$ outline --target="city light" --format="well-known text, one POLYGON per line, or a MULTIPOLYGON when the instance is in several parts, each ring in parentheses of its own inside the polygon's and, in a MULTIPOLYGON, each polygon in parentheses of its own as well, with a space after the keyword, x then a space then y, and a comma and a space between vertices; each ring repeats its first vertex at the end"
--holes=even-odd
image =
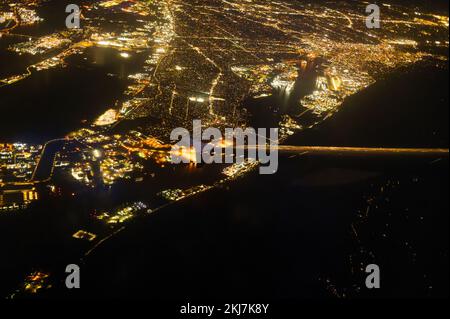
POLYGON ((164 299, 168 293, 214 296, 231 294, 268 297, 274 293, 288 300, 301 296, 362 299, 402 293, 430 297, 447 293, 440 281, 448 262, 448 247, 440 241, 449 232, 442 226, 447 218, 446 175, 448 167, 447 79, 449 38, 448 4, 386 1, 379 3, 381 28, 367 28, 365 1, 213 0, 105 0, 80 2, 81 26, 75 29, 66 28, 64 5, 54 0, 0 1, 0 206, 4 281, 0 282, 0 298, 12 299, 97 296, 127 294, 164 299), (389 260, 385 274, 405 273, 399 284, 386 277, 386 290, 365 290, 366 265, 389 260), (75 263, 81 266, 83 290, 65 290, 65 265, 75 263), (272 151, 278 167, 271 178, 257 175, 272 151), (236 131, 254 128, 256 134, 243 136, 244 146, 238 146, 236 131), (411 273, 418 283, 404 279, 411 273), (204 155, 215 157, 211 164, 204 155), (256 147, 247 145, 254 138, 256 147))

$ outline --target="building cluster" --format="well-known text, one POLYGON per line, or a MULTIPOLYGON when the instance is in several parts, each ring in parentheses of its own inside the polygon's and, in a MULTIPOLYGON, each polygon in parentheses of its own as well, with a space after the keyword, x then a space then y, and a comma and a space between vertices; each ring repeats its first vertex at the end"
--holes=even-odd
POLYGON ((137 214, 144 213, 152 213, 152 209, 149 209, 148 205, 142 202, 136 202, 129 205, 127 205, 112 212, 104 212, 96 215, 95 218, 104 222, 109 225, 115 225, 122 224, 129 221, 134 218, 137 214))
POLYGON ((131 83, 128 86, 124 93, 125 95, 129 96, 132 100, 146 89, 151 83, 150 78, 151 80, 151 76, 149 73, 145 73, 143 72, 144 73, 133 74, 128 77, 131 83))
POLYGON ((110 186, 119 180, 137 178, 144 168, 140 162, 138 156, 132 154, 123 146, 129 139, 129 137, 118 135, 111 136, 101 134, 92 130, 85 129, 72 133, 69 137, 79 143, 79 151, 75 153, 79 156, 70 159, 70 164, 63 170, 69 170, 72 177, 85 185, 93 187, 100 184, 110 186))
POLYGON ((284 140, 286 138, 295 134, 295 132, 303 129, 303 126, 299 124, 298 123, 295 119, 288 115, 283 115, 279 123, 279 138, 280 140, 284 140))
POLYGON ((142 107, 147 104, 150 100, 149 98, 142 98, 134 97, 134 98, 124 101, 120 109, 119 113, 121 117, 125 118, 130 115, 133 111, 142 107))
POLYGON ((414 63, 424 58, 427 54, 420 52, 411 52, 403 50, 399 50, 391 44, 383 42, 378 44, 350 43, 344 43, 332 40, 326 37, 321 37, 312 35, 305 42, 308 47, 305 51, 305 54, 313 52, 315 54, 326 60, 317 78, 315 88, 312 93, 304 97, 301 101, 301 105, 312 111, 316 115, 327 115, 336 111, 342 104, 345 98, 358 92, 366 88, 375 82, 378 76, 394 69, 405 65, 414 63))
POLYGON ((293 89, 298 78, 298 71, 296 67, 291 64, 285 65, 283 64, 282 72, 276 75, 273 79, 271 83, 271 85, 274 89, 288 93, 292 92, 293 89))
POLYGON ((256 96, 263 94, 271 94, 272 90, 272 86, 270 84, 270 75, 274 72, 274 68, 270 65, 265 64, 261 65, 235 66, 231 67, 231 69, 235 74, 251 83, 249 94, 256 96))
MULTIPOLYGON (((191 160, 189 168, 170 166, 171 145, 166 144, 174 127, 191 127, 193 119, 201 119, 205 127, 248 127, 251 120, 278 124, 280 141, 309 125, 311 113, 316 124, 338 110, 346 98, 366 88, 393 70, 431 56, 436 57, 448 46, 448 17, 419 13, 407 6, 395 5, 383 7, 383 28, 368 31, 364 23, 364 16, 357 6, 340 1, 331 2, 266 0, 230 1, 216 0, 155 0, 141 1, 119 0, 84 1, 81 30, 60 32, 41 36, 25 36, 11 32, 14 28, 38 23, 43 20, 28 5, 0 3, 0 37, 8 32, 22 42, 10 46, 8 50, 35 62, 24 67, 21 73, 0 80, 0 86, 13 84, 30 76, 37 71, 46 70, 78 61, 89 61, 90 54, 115 53, 116 65, 123 66, 120 78, 127 80, 122 96, 118 98, 115 108, 110 108, 95 121, 68 136, 63 147, 55 156, 53 167, 58 174, 49 179, 53 185, 32 183, 33 175, 42 150, 41 146, 22 144, 0 144, 0 213, 23 209, 41 197, 38 192, 48 188, 53 196, 64 196, 62 189, 81 189, 95 199, 102 192, 88 192, 96 187, 117 190, 127 189, 114 199, 123 204, 110 210, 110 202, 94 203, 93 220, 76 228, 88 229, 92 226, 101 226, 106 232, 80 230, 68 236, 93 244, 98 239, 106 240, 111 233, 143 215, 155 212, 148 203, 163 202, 161 207, 204 192, 215 186, 244 176, 260 165, 259 161, 248 159, 242 163, 198 170, 198 175, 190 174, 197 168, 194 148, 181 149, 180 155, 191 160), (248 97, 259 98, 270 96, 275 90, 293 94, 288 97, 301 95, 288 110, 273 105, 253 111, 246 103, 248 97), (142 183, 151 194, 126 194, 138 188, 134 183, 142 183), (143 196, 147 202, 137 201, 137 196, 143 196), (68 59, 79 54, 81 59, 68 59), (147 175, 155 179, 145 181, 147 175)), ((33 272, 25 280, 19 291, 33 294, 49 287, 49 273, 33 272)), ((224 141, 213 141, 226 148, 224 141)))
POLYGON ((44 272, 36 271, 27 276, 24 283, 23 284, 23 288, 24 292, 30 293, 33 294, 37 293, 40 290, 50 288, 51 286, 48 281, 49 281, 49 274, 44 272))
POLYGON ((4 12, 0 11, 0 24, 7 24, 8 22, 8 26, 15 18, 15 16, 13 12, 4 12))
POLYGON ((60 34, 56 33, 51 35, 41 37, 36 39, 30 38, 30 40, 25 42, 21 42, 13 45, 8 49, 19 54, 23 54, 40 55, 46 54, 53 50, 62 48, 69 45, 71 41, 60 34))
POLYGON ((203 185, 199 185, 184 190, 180 189, 169 189, 162 191, 159 195, 163 198, 168 201, 173 202, 179 201, 188 197, 190 197, 203 192, 211 188, 211 186, 203 185))
POLYGON ((22 6, 13 5, 12 8, 16 11, 18 15, 20 20, 20 24, 24 26, 28 26, 33 25, 42 21, 44 20, 42 18, 38 16, 37 12, 33 9, 26 8, 25 6, 21 7, 22 6))
MULTIPOLYGON (((170 146, 154 138, 146 136, 139 132, 135 131, 131 131, 126 134, 120 134, 110 135, 97 131, 94 127, 90 129, 82 129, 70 134, 69 138, 76 143, 76 156, 72 156, 69 161, 60 162, 63 169, 69 171, 72 177, 78 181, 88 186, 95 186, 99 184, 111 186, 120 180, 142 181, 145 173, 144 166, 147 160, 163 167, 170 159, 170 146)), ((63 152, 60 156, 65 156, 63 152)), ((74 146, 69 149, 73 150, 74 146)))
POLYGON ((50 282, 50 273, 45 272, 41 271, 34 271, 27 275, 18 288, 5 299, 13 299, 22 297, 26 295, 34 295, 39 293, 43 290, 46 290, 52 288, 52 284, 50 282))
MULTIPOLYGON (((106 185, 112 185, 119 180, 128 179, 132 179, 133 173, 141 173, 145 167, 140 163, 138 162, 123 156, 118 156, 108 156, 101 162, 100 167, 100 171, 102 175, 103 183, 106 185)), ((136 175, 135 180, 141 178, 136 175)))
POLYGON ((116 110, 114 109, 109 109, 97 119, 94 123, 94 125, 99 126, 106 126, 111 125, 117 122, 118 118, 118 115, 116 110))
POLYGON ((249 159, 241 163, 237 163, 230 166, 224 169, 222 173, 229 178, 234 179, 238 178, 244 175, 259 166, 259 162, 251 159, 249 159))
POLYGON ((27 208, 30 203, 39 199, 39 194, 36 189, 32 184, 23 184, 25 185, 4 186, 0 188, 0 212, 10 212, 18 210, 27 208))
POLYGON ((72 237, 76 239, 89 241, 90 242, 94 241, 97 237, 97 235, 93 234, 93 233, 82 230, 80 230, 75 233, 72 237))
POLYGON ((38 145, 33 145, 22 143, 16 143, 14 144, 0 144, 0 185, 3 184, 26 182, 30 180, 38 161, 40 154, 42 150, 42 146, 38 145))
POLYGON ((42 150, 42 146, 38 145, 33 145, 22 143, 17 143, 13 144, 0 144, 0 212, 8 212, 26 208, 30 203, 39 199, 39 195, 31 180, 42 150))
POLYGON ((99 7, 112 10, 118 10, 126 13, 130 13, 145 17, 151 14, 148 9, 148 4, 146 1, 138 2, 140 1, 118 0, 107 0, 94 5, 95 7, 99 7))
POLYGON ((71 176, 76 180, 83 183, 88 186, 93 186, 94 184, 94 179, 95 175, 94 170, 89 157, 87 158, 84 156, 82 157, 86 160, 82 162, 76 162, 71 164, 71 176))
MULTIPOLYGON (((119 34, 113 33, 95 33, 91 35, 90 41, 94 43, 99 47, 115 48, 115 49, 126 51, 136 50, 140 50, 148 48, 149 44, 149 34, 145 32, 134 31, 130 32, 126 31, 119 34)), ((123 57, 128 57, 125 53, 123 57)))
POLYGON ((11 21, 15 21, 12 23, 17 26, 17 24, 20 20, 20 25, 24 26, 28 26, 33 25, 44 20, 37 14, 36 10, 32 9, 25 4, 17 3, 9 3, 9 5, 4 4, 0 4, 0 24, 6 23, 8 27, 12 25, 11 21))

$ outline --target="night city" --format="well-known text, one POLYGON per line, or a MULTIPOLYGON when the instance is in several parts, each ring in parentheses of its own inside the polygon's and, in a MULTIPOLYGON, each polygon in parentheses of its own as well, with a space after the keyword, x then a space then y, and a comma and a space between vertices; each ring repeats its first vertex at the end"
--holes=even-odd
POLYGON ((284 306, 308 303, 411 299, 447 299, 449 294, 449 74, 449 1, 415 1, 225 0, 0 0, 0 300, 6 303, 16 300, 83 300, 138 299, 165 306, 165 318, 295 318, 278 312, 284 306))

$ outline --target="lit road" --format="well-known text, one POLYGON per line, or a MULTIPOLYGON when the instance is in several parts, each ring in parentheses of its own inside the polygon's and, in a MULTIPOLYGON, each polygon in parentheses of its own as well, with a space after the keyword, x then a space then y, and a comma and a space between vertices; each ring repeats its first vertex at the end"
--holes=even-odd
POLYGON ((429 148, 379 148, 357 147, 333 147, 311 146, 286 146, 282 145, 277 147, 280 153, 304 154, 345 155, 368 155, 372 156, 381 155, 405 155, 415 157, 449 157, 449 149, 429 148))
MULTIPOLYGON (((273 150, 275 150, 282 154, 303 155, 324 155, 347 156, 405 156, 413 158, 416 157, 424 157, 447 158, 449 157, 449 149, 439 148, 384 148, 362 147, 344 147, 322 146, 302 146, 282 145, 273 146, 273 150)), ((170 151, 170 144, 161 148, 157 148, 147 147, 146 149, 150 151, 170 151)), ((258 150, 258 146, 253 147, 251 146, 246 146, 242 147, 232 147, 233 151, 240 149, 252 149, 256 148, 258 150)), ((265 151, 269 152, 270 150, 267 146, 265 151)))

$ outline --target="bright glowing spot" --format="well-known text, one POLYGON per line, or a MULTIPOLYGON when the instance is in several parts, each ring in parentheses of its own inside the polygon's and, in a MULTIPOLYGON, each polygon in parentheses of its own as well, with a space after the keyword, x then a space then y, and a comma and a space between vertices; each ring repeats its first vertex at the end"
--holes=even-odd
POLYGON ((117 120, 117 111, 113 109, 111 109, 107 111, 102 115, 95 121, 95 125, 99 126, 103 126, 110 125, 116 122, 117 120))
POLYGON ((187 148, 183 147, 179 147, 179 148, 172 151, 170 152, 172 153, 179 157, 184 161, 186 160, 190 162, 191 163, 197 163, 197 158, 196 149, 193 147, 187 148))
POLYGON ((93 156, 96 158, 100 158, 101 156, 102 155, 100 150, 96 149, 93 151, 93 156))

